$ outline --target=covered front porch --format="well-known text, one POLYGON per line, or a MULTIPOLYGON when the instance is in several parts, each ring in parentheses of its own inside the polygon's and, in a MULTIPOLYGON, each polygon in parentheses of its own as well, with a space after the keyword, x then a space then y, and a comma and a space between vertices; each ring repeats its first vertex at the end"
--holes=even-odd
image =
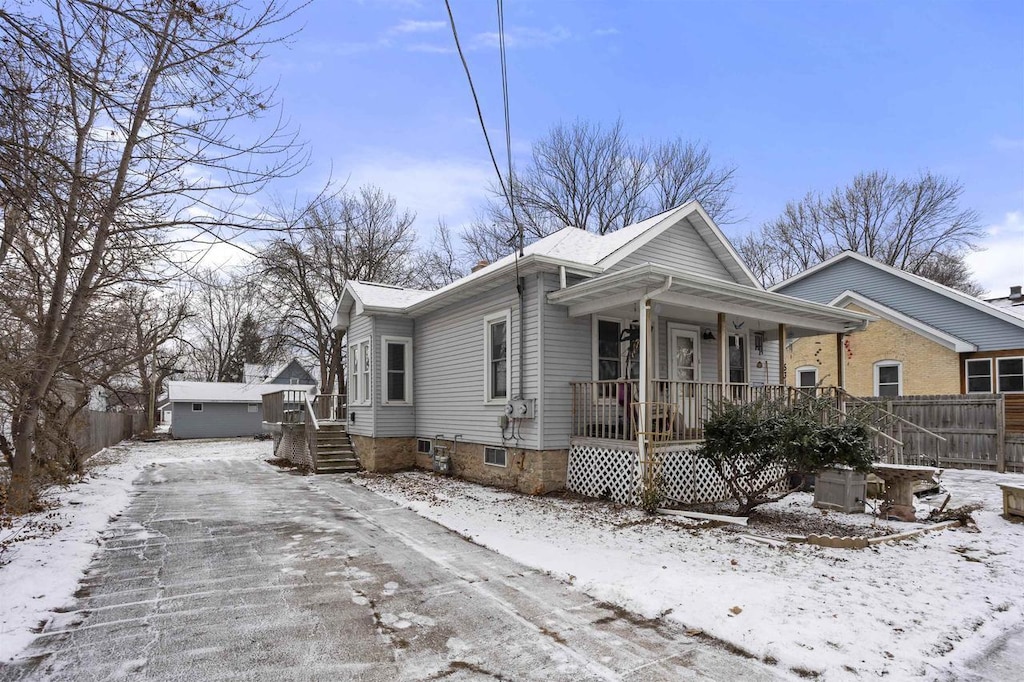
POLYGON ((789 385, 785 357, 787 342, 802 336, 834 334, 839 368, 844 367, 844 334, 864 328, 870 316, 809 302, 745 285, 682 272, 657 265, 646 264, 584 281, 548 294, 549 301, 567 306, 569 317, 591 317, 593 376, 589 379, 572 382, 572 438, 637 442, 638 433, 660 431, 668 442, 693 443, 703 439, 703 426, 713 405, 723 400, 749 402, 765 398, 793 400, 812 394, 836 395, 844 380, 840 369, 838 386, 820 386, 811 381, 802 386, 789 385))

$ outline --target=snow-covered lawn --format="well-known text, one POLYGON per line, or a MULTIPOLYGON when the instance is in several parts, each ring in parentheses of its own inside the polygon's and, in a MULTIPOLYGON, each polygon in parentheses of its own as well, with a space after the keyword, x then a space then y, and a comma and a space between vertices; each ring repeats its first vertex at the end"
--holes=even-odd
MULTIPOLYGON (((357 478, 365 486, 492 549, 562 579, 588 594, 650 617, 666 617, 785 668, 821 674, 825 680, 871 677, 957 679, 967 676, 967 665, 1007 630, 1024 622, 1024 525, 1003 520, 998 482, 1024 483, 1024 476, 968 471, 946 471, 942 485, 952 496, 949 507, 979 502, 984 508, 974 513, 978 528, 945 530, 860 550, 840 550, 800 544, 773 547, 743 539, 742 534, 759 532, 753 520, 751 528, 698 526, 663 517, 652 519, 635 510, 598 502, 552 497, 531 497, 418 472, 357 478)), ((774 516, 824 514, 810 507, 810 495, 795 495, 764 509, 774 516)), ((871 526, 868 516, 832 514, 829 522, 845 519, 855 526, 871 526)))
POLYGON ((100 536, 110 521, 125 509, 132 496, 132 483, 144 467, 187 458, 205 460, 228 458, 247 458, 266 459, 271 453, 271 444, 250 439, 206 440, 122 444, 108 448, 90 459, 89 472, 83 480, 66 488, 52 488, 42 498, 54 506, 47 511, 14 519, 14 529, 0 529, 0 541, 27 524, 58 524, 61 530, 11 544, 0 559, 0 660, 10 660, 23 650, 35 636, 33 631, 52 615, 52 611, 69 603, 98 546, 100 536))

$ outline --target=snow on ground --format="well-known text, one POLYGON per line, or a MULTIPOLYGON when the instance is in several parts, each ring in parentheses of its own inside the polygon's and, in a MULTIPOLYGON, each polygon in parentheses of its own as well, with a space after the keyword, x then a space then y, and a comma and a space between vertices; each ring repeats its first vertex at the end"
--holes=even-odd
MULTIPOLYGON (((62 528, 55 533, 13 543, 2 556, 0 568, 0 660, 11 660, 32 641, 40 624, 52 616, 52 612, 70 602, 80 580, 98 547, 100 535, 112 518, 118 516, 127 506, 132 496, 132 484, 142 469, 184 459, 267 458, 271 453, 271 443, 244 439, 221 440, 167 441, 152 443, 124 443, 105 449, 89 460, 90 471, 81 481, 66 488, 51 488, 42 498, 54 505, 51 510, 14 519, 15 530, 27 522, 58 523, 62 528)), ((0 538, 9 536, 11 530, 0 531, 0 538)))
MULTIPOLYGON (((840 550, 800 544, 773 547, 743 539, 742 534, 759 532, 753 517, 750 528, 698 526, 600 502, 550 497, 531 497, 418 472, 358 478, 363 485, 496 551, 562 579, 593 596, 651 617, 665 616, 782 667, 821 674, 824 679, 894 678, 961 679, 972 676, 969 668, 1003 633, 1024 623, 1024 526, 1002 519, 999 482, 1024 483, 1024 476, 973 471, 946 471, 943 486, 952 496, 948 507, 974 502, 984 506, 974 514, 978 527, 938 531, 912 539, 859 550, 840 550)), ((820 512, 810 507, 810 496, 792 496, 765 509, 777 518, 788 513, 838 518, 877 534, 869 516, 820 512)), ((937 506, 945 497, 944 493, 932 499, 937 506)))

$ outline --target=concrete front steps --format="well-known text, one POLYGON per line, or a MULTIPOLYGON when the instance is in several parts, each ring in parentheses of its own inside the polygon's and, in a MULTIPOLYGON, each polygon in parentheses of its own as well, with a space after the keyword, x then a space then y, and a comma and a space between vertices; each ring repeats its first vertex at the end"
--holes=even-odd
POLYGON ((340 422, 321 422, 317 434, 316 473, 350 473, 359 471, 361 467, 354 451, 344 423, 340 422))

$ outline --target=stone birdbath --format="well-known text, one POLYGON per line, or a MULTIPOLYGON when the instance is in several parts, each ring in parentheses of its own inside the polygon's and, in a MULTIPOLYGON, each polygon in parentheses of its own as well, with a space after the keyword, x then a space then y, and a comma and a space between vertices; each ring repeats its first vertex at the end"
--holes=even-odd
POLYGON ((916 519, 913 501, 914 484, 918 481, 936 481, 940 472, 939 468, 923 466, 887 464, 875 464, 872 469, 873 473, 885 482, 885 503, 880 511, 883 516, 892 516, 904 521, 914 522, 916 519))

